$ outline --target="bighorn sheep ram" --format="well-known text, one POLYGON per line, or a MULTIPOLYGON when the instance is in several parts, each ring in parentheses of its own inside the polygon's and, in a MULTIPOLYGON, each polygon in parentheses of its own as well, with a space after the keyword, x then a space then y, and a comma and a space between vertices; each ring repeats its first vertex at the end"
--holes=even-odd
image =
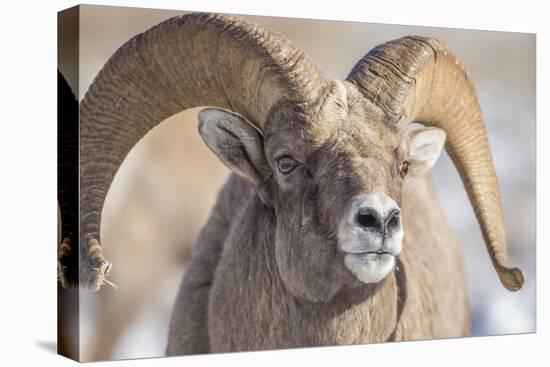
MULTIPOLYGON (((178 111, 197 106, 210 106, 199 113, 199 131, 207 146, 233 171, 199 237, 174 308, 167 349, 169 355, 461 336, 468 333, 469 318, 461 254, 426 174, 437 159, 444 144, 459 173, 477 217, 491 260, 503 286, 515 292, 525 283, 521 270, 508 266, 503 220, 498 187, 486 131, 472 82, 456 57, 438 40, 409 36, 375 47, 355 65, 345 81, 330 81, 301 51, 281 35, 235 17, 194 13, 168 20, 131 39, 113 55, 91 85, 81 105, 80 156, 80 248, 59 259, 62 266, 72 254, 80 252, 80 285, 96 291, 104 283, 110 264, 103 257, 99 240, 102 205, 113 177, 130 149, 152 128, 178 111), (413 121, 426 127, 414 130, 408 128, 413 121)), ((76 285, 78 276, 69 270, 60 272, 65 284, 76 285)))

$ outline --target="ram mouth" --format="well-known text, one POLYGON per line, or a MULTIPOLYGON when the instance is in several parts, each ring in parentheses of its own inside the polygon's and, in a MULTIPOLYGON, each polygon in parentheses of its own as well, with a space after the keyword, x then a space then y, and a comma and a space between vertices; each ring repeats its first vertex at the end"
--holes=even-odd
POLYGON ((362 253, 365 254, 372 254, 383 255, 385 254, 394 256, 394 254, 388 251, 376 250, 378 251, 369 251, 362 253))
POLYGON ((387 255, 396 256, 397 254, 391 252, 386 250, 363 251, 358 250, 359 251, 344 251, 343 250, 344 254, 363 255, 387 255))

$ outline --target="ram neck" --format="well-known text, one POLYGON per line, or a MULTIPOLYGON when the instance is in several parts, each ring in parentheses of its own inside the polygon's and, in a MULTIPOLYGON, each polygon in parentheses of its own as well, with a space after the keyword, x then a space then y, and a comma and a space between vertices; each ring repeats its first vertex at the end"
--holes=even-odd
POLYGON ((397 319, 397 290, 395 277, 391 275, 382 283, 375 287, 366 286, 341 291, 331 301, 314 303, 297 298, 288 291, 281 278, 275 259, 275 216, 261 202, 257 195, 251 195, 234 220, 233 227, 216 274, 216 279, 213 285, 210 312, 210 330, 212 351, 219 352, 328 345, 389 341, 394 331, 397 319), (243 330, 239 334, 234 330, 243 330))

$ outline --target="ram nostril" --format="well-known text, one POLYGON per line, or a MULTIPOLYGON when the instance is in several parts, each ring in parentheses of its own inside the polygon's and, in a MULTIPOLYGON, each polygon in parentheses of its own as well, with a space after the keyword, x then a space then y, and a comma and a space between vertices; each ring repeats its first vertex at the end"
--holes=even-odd
POLYGON ((395 210, 391 212, 386 219, 386 228, 387 230, 391 230, 395 228, 399 225, 399 218, 400 214, 399 210, 395 210))
POLYGON ((367 228, 377 229, 381 230, 382 228, 382 223, 379 218, 377 214, 370 210, 365 210, 361 209, 358 214, 357 217, 357 223, 361 226, 367 228))

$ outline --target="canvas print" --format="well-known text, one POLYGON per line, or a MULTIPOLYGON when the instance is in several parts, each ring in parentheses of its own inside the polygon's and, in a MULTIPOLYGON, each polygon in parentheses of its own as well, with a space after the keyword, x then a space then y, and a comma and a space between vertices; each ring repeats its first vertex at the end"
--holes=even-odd
POLYGON ((84 361, 391 342, 535 332, 535 34, 526 34, 290 18, 83 5, 58 13, 58 353, 84 361))

